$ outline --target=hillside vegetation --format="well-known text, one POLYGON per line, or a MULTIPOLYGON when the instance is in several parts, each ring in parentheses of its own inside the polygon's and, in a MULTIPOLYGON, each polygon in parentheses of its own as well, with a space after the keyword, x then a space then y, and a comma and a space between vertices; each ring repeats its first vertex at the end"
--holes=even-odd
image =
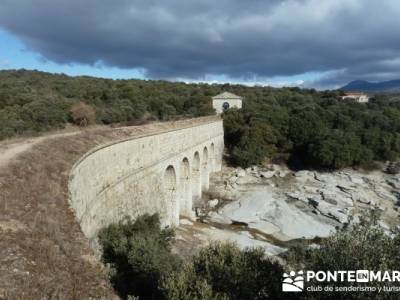
POLYGON ((363 104, 339 100, 339 92, 317 92, 310 90, 288 89, 277 89, 265 95, 257 95, 257 88, 254 95, 248 97, 244 109, 240 110, 230 110, 224 114, 225 141, 233 162, 238 165, 245 167, 263 162, 266 158, 289 162, 291 166, 298 168, 309 167, 327 169, 338 169, 350 166, 374 167, 376 161, 393 161, 398 159, 400 155, 400 103, 396 101, 390 101, 386 95, 378 95, 371 103, 363 104))
POLYGON ((348 166, 357 166, 372 167, 375 161, 397 160, 400 154, 400 101, 388 101, 396 95, 378 95, 372 103, 362 104, 340 101, 341 91, 328 91, 320 92, 310 89, 258 87, 249 87, 241 85, 217 84, 187 84, 180 82, 134 80, 116 80, 87 77, 71 77, 60 74, 56 75, 43 72, 20 70, 18 71, 0 71, 0 139, 54 129, 63 128, 68 122, 83 126, 93 123, 107 124, 118 123, 133 124, 147 120, 164 120, 213 114, 211 97, 224 91, 229 91, 244 97, 244 110, 229 110, 224 116, 225 134, 225 142, 233 163, 245 167, 271 159, 289 162, 292 166, 336 169, 348 166))
POLYGON ((266 256, 262 248, 249 248, 241 251, 235 244, 212 244, 202 250, 190 259, 185 261, 175 254, 171 253, 171 247, 174 241, 174 229, 160 229, 160 223, 158 215, 142 215, 135 220, 129 219, 110 225, 102 230, 99 235, 99 241, 103 250, 102 260, 111 267, 111 281, 115 289, 123 299, 133 299, 129 296, 137 296, 141 299, 154 299, 177 300, 181 299, 212 300, 245 299, 284 299, 280 292, 280 277, 284 270, 277 262, 273 262, 266 256))
POLYGON ((50 130, 64 127, 66 123, 74 121, 74 115, 78 115, 76 119, 79 126, 82 120, 79 116, 79 112, 86 111, 91 114, 82 103, 91 106, 95 111, 95 122, 105 124, 117 123, 147 119, 165 120, 179 116, 193 117, 213 114, 210 100, 210 96, 224 89, 221 87, 204 89, 200 86, 181 83, 171 83, 163 81, 127 80, 115 80, 86 77, 71 77, 64 75, 57 75, 41 72, 21 70, 17 71, 0 71, 0 121, 2 125, 0 129, 0 139, 18 135, 50 130))
MULTIPOLYGON (((398 248, 400 244, 400 236, 398 230, 389 235, 376 225, 377 220, 365 215, 358 225, 335 233, 322 241, 319 247, 294 246, 281 256, 287 262, 282 265, 276 259, 266 256, 263 248, 250 248, 240 249, 236 244, 226 243, 210 243, 185 261, 171 251, 171 246, 174 242, 174 232, 170 229, 161 229, 158 215, 143 215, 134 220, 128 219, 104 228, 98 237, 103 249, 102 260, 110 266, 111 280, 115 289, 123 299, 150 299, 181 300, 192 299, 200 300, 279 299, 395 299, 396 282, 374 282, 371 286, 393 288, 394 293, 355 292, 350 289, 342 292, 300 293, 291 294, 282 292, 282 274, 294 270, 332 271, 337 270, 369 270, 376 271, 395 270, 400 262, 398 248)), ((314 279, 305 285, 324 286, 337 286, 343 288, 364 288, 365 284, 356 282, 319 282, 314 279)))

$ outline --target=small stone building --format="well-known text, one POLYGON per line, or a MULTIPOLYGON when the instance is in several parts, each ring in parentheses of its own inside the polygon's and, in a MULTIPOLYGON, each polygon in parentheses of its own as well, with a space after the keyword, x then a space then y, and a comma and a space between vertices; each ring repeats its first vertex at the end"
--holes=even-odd
POLYGON ((242 108, 242 102, 243 98, 239 96, 232 93, 226 92, 224 92, 220 94, 213 97, 212 98, 213 103, 213 107, 216 111, 217 114, 220 114, 226 110, 231 109, 229 108, 235 107, 239 109, 242 108))
POLYGON ((369 102, 369 98, 366 94, 358 92, 346 92, 344 96, 342 96, 342 100, 352 100, 359 103, 365 103, 369 102))

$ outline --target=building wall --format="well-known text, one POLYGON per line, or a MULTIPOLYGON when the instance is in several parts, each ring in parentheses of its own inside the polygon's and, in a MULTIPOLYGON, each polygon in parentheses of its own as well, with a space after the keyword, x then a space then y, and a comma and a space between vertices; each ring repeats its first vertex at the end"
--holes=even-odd
POLYGON ((223 147, 223 128, 222 121, 218 120, 210 123, 137 138, 114 142, 91 150, 76 163, 71 171, 69 185, 70 203, 81 226, 83 233, 90 239, 95 237, 100 229, 129 215, 133 217, 146 213, 159 213, 164 226, 179 224, 179 215, 192 215, 193 200, 201 197, 201 191, 208 188, 208 173, 221 170, 223 147))
POLYGON ((230 108, 235 107, 240 109, 241 107, 242 109, 242 100, 236 99, 213 99, 213 108, 217 111, 215 112, 219 114, 223 112, 223 104, 226 102, 228 102, 230 106, 230 108))
POLYGON ((358 102, 363 103, 367 103, 369 100, 368 96, 364 95, 362 96, 360 96, 358 100, 358 102))
POLYGON ((360 95, 362 96, 344 96, 343 95, 342 100, 352 100, 359 103, 365 103, 369 102, 369 97, 365 95, 360 95))

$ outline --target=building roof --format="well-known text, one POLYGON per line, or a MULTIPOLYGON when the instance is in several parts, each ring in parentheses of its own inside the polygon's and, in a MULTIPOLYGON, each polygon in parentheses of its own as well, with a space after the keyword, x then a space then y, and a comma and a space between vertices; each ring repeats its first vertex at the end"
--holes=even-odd
POLYGON ((360 92, 345 92, 345 96, 362 96, 367 94, 360 92))
POLYGON ((239 96, 229 92, 224 92, 222 93, 217 95, 211 98, 214 100, 223 99, 235 99, 242 100, 242 97, 239 96))

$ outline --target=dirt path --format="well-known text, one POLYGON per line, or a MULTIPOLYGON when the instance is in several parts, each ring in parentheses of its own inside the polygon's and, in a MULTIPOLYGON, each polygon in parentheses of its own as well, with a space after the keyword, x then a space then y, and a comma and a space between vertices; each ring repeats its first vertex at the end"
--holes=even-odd
MULTIPOLYGON (((0 141, 0 169, 5 167, 12 161, 18 157, 18 155, 30 149, 35 145, 43 141, 59 137, 65 137, 75 135, 84 131, 93 131, 100 128, 110 128, 114 130, 127 130, 138 134, 152 128, 152 123, 154 123, 154 128, 158 128, 157 127, 158 122, 149 122, 144 125, 130 126, 110 127, 102 125, 95 125, 88 128, 83 129, 78 127, 68 127, 58 132, 46 133, 42 136, 35 137, 19 138, 12 139, 10 140, 0 141)), ((211 117, 202 117, 205 119, 211 117)), ((197 119, 194 119, 194 122, 197 122, 197 119)), ((175 122, 180 123, 179 120, 175 122)), ((169 122, 173 124, 174 122, 169 122)))
MULTIPOLYGON (((84 131, 92 131, 96 130, 100 128, 111 128, 107 126, 97 125, 87 128, 83 129, 78 127, 72 127, 61 130, 61 132, 46 133, 42 136, 35 137, 19 138, 15 138, 8 140, 0 141, 0 168, 6 167, 9 163, 15 159, 22 153, 30 149, 35 145, 41 142, 51 139, 61 137, 65 137, 75 135, 81 133, 84 131)), ((113 130, 131 130, 141 131, 140 126, 123 126, 119 127, 114 127, 113 130)), ((150 128, 150 123, 146 125, 150 128)))
POLYGON ((0 168, 6 167, 10 162, 18 157, 18 155, 30 149, 34 145, 46 140, 58 137, 76 135, 82 131, 77 130, 72 132, 64 132, 41 136, 32 138, 28 138, 24 139, 20 138, 13 140, 0 143, 0 168))

